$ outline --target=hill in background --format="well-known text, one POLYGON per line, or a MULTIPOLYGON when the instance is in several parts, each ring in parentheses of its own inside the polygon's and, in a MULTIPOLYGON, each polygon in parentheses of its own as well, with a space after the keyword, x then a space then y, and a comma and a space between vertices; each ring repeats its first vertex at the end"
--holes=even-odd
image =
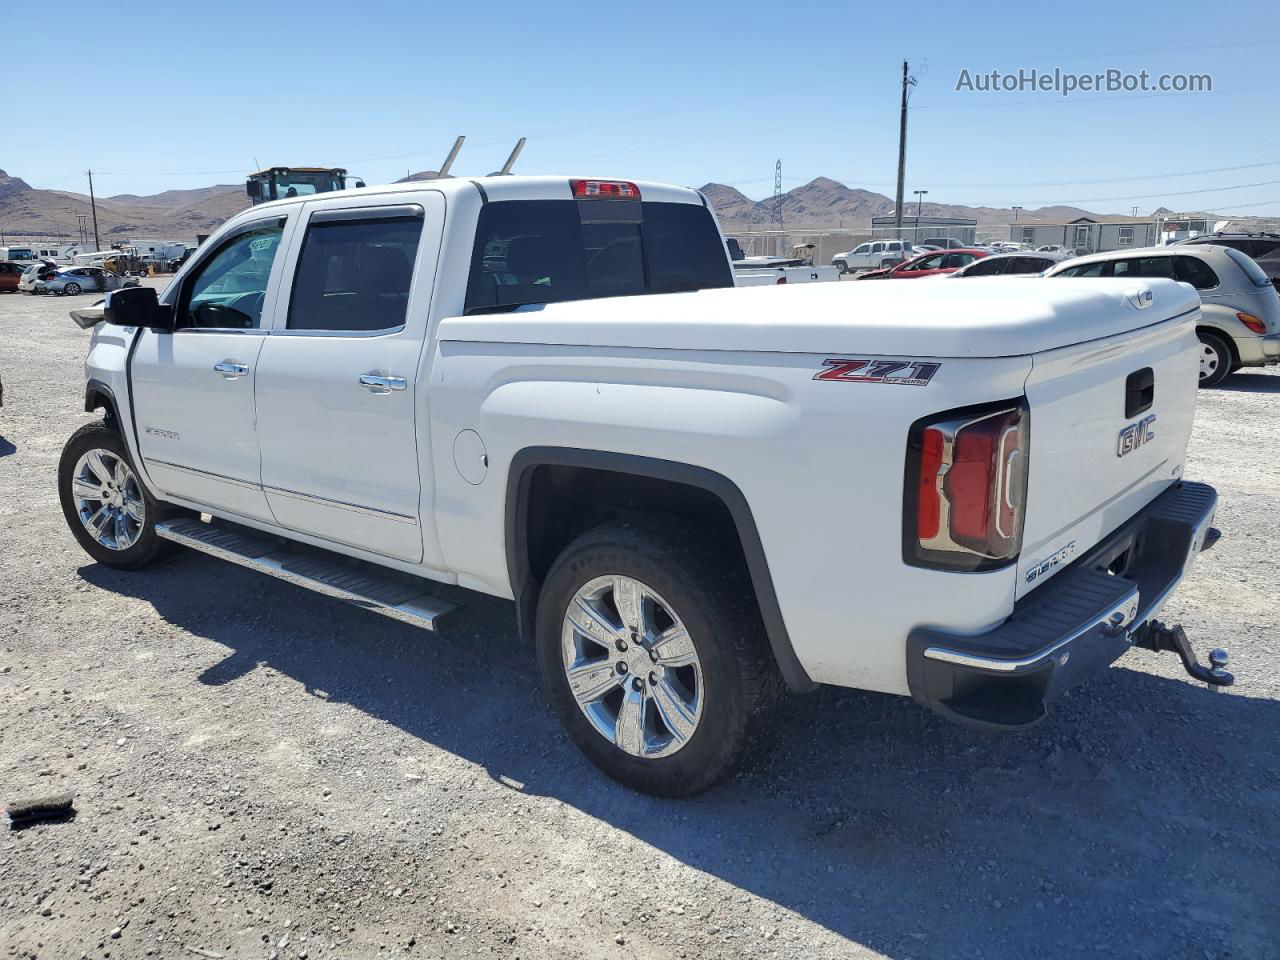
MULTIPOLYGON (((124 194, 97 199, 99 230, 104 245, 131 238, 193 239, 196 234, 208 233, 250 204, 242 186, 225 184, 194 189, 166 191, 150 196, 124 194)), ((891 197, 846 185, 821 176, 782 195, 783 223, 788 230, 831 231, 869 231, 872 217, 890 215, 894 208, 891 197)), ((88 196, 74 192, 34 189, 22 179, 0 172, 0 228, 7 237, 78 237, 78 214, 91 214, 88 196)), ((773 221, 773 197, 754 201, 735 188, 721 183, 709 183, 702 187, 727 232, 769 228, 773 221)), ((981 231, 1014 222, 1013 209, 925 202, 921 211, 926 216, 975 218, 981 231)), ((1053 220, 1067 220, 1097 214, 1070 205, 1021 210, 1021 218, 1038 217, 1053 220)), ((399 182, 431 180, 437 177, 435 170, 411 174, 399 182)), ((914 216, 918 206, 908 201, 905 213, 914 216)))
MULTIPOLYGON (((198 234, 207 234, 250 204, 243 185, 218 185, 191 190, 173 190, 150 196, 123 195, 97 198, 98 227, 103 246, 130 238, 159 238, 190 241, 198 234)), ((73 192, 36 189, 0 170, 0 227, 7 237, 59 237, 74 240, 79 238, 78 215, 92 216, 89 196, 73 192)))
MULTIPOLYGON (((847 186, 829 178, 820 177, 782 194, 783 223, 786 229, 823 230, 868 230, 872 217, 891 215, 895 205, 889 196, 847 186)), ((732 186, 710 182, 701 188, 727 231, 768 228, 773 221, 774 198, 754 202, 732 186)), ((1002 208, 925 202, 920 210, 923 216, 969 218, 976 219, 980 228, 1008 224, 1015 220, 1012 208, 1002 208)), ((1068 220, 1084 216, 1097 216, 1084 209, 1067 206, 1050 206, 1032 210, 1023 210, 1019 215, 1068 220)), ((918 204, 909 201, 905 206, 905 214, 915 216, 918 204)))

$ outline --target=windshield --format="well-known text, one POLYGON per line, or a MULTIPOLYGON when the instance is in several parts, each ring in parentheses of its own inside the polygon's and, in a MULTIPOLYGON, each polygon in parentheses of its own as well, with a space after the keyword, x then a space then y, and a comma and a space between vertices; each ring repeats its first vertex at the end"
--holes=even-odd
POLYGON ((306 173, 291 171, 286 174, 278 174, 272 177, 275 188, 275 199, 297 196, 303 196, 342 189, 341 180, 330 171, 306 173))

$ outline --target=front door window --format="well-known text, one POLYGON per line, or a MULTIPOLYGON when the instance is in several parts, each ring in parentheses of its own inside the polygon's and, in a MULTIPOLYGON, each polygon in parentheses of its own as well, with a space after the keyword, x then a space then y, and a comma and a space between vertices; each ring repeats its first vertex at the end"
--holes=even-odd
POLYGON ((275 257, 280 244, 284 221, 280 220, 249 229, 229 239, 209 259, 202 263, 186 286, 179 305, 176 327, 187 328, 253 329, 260 326, 266 291, 275 257))

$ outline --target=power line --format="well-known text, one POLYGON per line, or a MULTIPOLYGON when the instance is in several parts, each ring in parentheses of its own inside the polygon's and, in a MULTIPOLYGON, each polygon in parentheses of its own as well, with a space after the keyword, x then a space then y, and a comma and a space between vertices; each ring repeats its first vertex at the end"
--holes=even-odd
MULTIPOLYGON (((1120 176, 1073 180, 1054 181, 948 182, 932 181, 936 187, 959 188, 1010 188, 1075 186, 1160 180, 1207 174, 1280 166, 1280 160, 1249 164, 1135 176, 1120 176)), ((892 182, 878 181, 846 176, 839 181, 845 184, 854 183, 864 186, 893 186, 892 182)), ((754 183, 764 181, 768 177, 743 177, 722 181, 729 185, 754 183)), ((803 176, 786 176, 785 180, 798 183, 809 182, 803 176)))
POLYGON ((1141 195, 1129 195, 1072 199, 1048 201, 1040 198, 1029 202, 1066 204, 1143 199, 1155 199, 1213 193, 1254 187, 1280 184, 1280 180, 1273 180, 1239 185, 1174 192, 1164 192, 1141 195))
POLYGON ((981 51, 961 57, 944 57, 933 62, 942 64, 968 62, 978 59, 1015 56, 1024 62, 1044 58, 1074 59, 1108 57, 1129 54, 1162 53, 1189 50, 1199 51, 1224 48, 1264 47, 1280 45, 1280 41, 1269 39, 1253 39, 1233 38, 1213 40, 1203 43, 1155 46, 1133 45, 1108 48, 1091 46, 1084 53, 1079 46, 1054 50, 1028 51, 1005 49, 981 51))
POLYGON ((944 109, 948 110, 985 109, 992 107, 1012 107, 1053 104, 1078 104, 1143 100, 1175 96, 1181 97, 1202 95, 1227 96, 1257 95, 1257 90, 1228 89, 1201 91, 1155 91, 1126 95, 1107 94, 1093 97, 1060 96, 1029 100, 1014 99, 1004 96, 988 98, 980 94, 975 95, 979 98, 972 102, 954 102, 917 105, 917 109, 944 109))

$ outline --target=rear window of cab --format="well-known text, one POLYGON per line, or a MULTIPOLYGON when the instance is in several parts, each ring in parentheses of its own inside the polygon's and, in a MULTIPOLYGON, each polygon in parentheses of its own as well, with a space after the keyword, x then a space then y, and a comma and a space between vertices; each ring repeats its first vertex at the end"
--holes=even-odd
POLYGON ((510 311, 522 305, 734 286, 726 250, 710 211, 699 204, 585 199, 495 201, 484 204, 479 219, 465 302, 465 313, 510 311))

